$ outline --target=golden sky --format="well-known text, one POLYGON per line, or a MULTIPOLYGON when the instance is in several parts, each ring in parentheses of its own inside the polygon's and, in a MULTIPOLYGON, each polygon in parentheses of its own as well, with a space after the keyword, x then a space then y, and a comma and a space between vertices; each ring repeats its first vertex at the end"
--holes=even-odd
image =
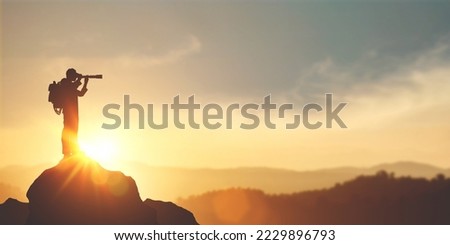
POLYGON ((449 3, 416 3, 276 2, 245 2, 123 1, 2 1, 1 38, 2 43, 0 97, 0 165, 54 163, 60 159, 60 137, 63 118, 54 114, 47 98, 47 84, 63 77, 67 68, 72 67, 84 74, 104 74, 104 79, 91 81, 87 95, 80 99, 80 143, 87 153, 111 166, 132 161, 167 166, 226 168, 244 166, 262 166, 303 170, 345 166, 363 167, 385 162, 405 160, 424 162, 450 168, 450 112, 450 30, 449 3), (348 128, 310 130, 303 127, 292 130, 283 129, 282 124, 275 130, 266 129, 262 124, 256 130, 230 129, 177 129, 170 122, 168 130, 126 129, 105 130, 100 127, 107 120, 102 113, 103 106, 110 103, 123 104, 123 95, 130 95, 132 101, 144 105, 170 103, 177 94, 184 103, 193 93, 200 104, 217 103, 226 106, 233 103, 262 103, 264 97, 270 94, 274 103, 292 103, 298 111, 306 102, 324 104, 325 93, 334 93, 334 103, 348 102, 341 115, 348 128))

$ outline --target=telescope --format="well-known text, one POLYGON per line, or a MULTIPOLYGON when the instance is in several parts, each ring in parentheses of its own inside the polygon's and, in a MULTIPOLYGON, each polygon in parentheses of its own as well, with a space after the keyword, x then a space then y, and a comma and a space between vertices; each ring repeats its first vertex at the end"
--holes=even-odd
POLYGON ((80 73, 80 77, 82 78, 97 79, 102 79, 103 77, 104 76, 100 74, 96 75, 81 75, 80 73))

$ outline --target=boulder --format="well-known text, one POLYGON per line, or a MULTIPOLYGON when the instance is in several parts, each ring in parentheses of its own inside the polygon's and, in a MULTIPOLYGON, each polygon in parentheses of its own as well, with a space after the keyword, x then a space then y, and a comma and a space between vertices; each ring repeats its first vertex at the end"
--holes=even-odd
POLYGON ((118 171, 110 171, 103 168, 96 162, 83 155, 78 155, 63 159, 58 165, 44 171, 34 182, 26 193, 29 200, 29 215, 26 224, 81 224, 85 225, 98 224, 121 224, 148 225, 157 224, 156 214, 155 210, 142 202, 135 181, 131 178, 118 171))
POLYGON ((155 201, 156 200, 146 199, 144 202, 145 204, 155 210, 156 210, 157 220, 158 224, 165 225, 198 225, 198 224, 193 214, 189 211, 171 202, 155 201))
POLYGON ((25 224, 29 213, 28 206, 28 204, 26 203, 21 202, 15 199, 9 198, 2 204, 0 204, 0 225, 21 225, 25 224))

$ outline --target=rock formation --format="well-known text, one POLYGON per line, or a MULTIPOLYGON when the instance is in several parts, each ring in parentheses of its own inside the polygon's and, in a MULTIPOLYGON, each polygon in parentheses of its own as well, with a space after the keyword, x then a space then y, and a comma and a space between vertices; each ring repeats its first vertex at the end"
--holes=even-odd
POLYGON ((150 225, 157 224, 197 224, 192 213, 171 203, 148 200, 144 203, 140 197, 137 186, 134 180, 120 172, 106 170, 96 162, 82 155, 78 155, 64 159, 56 166, 46 170, 38 177, 30 187, 27 193, 29 204, 23 203, 10 199, 0 206, 0 224, 80 224, 84 225, 99 224, 109 225, 114 224, 150 225))

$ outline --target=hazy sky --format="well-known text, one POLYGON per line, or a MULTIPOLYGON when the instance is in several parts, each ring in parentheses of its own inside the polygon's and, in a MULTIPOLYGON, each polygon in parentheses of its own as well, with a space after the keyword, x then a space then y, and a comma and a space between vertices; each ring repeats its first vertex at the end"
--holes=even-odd
POLYGON ((0 99, 1 166, 16 164, 56 163, 60 158, 60 135, 62 128, 62 117, 55 115, 47 98, 47 84, 63 77, 67 68, 72 67, 85 74, 103 74, 105 79, 91 82, 86 96, 80 99, 80 141, 83 145, 107 151, 120 162, 138 161, 150 164, 192 167, 212 167, 265 166, 296 169, 311 169, 342 166, 366 166, 384 162, 408 160, 425 162, 450 168, 450 95, 450 1, 398 1, 394 3, 371 1, 210 1, 56 1, 3 1, 1 8, 2 69, 0 99), (102 113, 103 106, 109 103, 123 104, 123 94, 129 94, 133 102, 144 104, 170 103, 177 94, 184 102, 192 93, 201 104, 261 103, 265 95, 271 94, 273 103, 294 103, 297 108, 308 102, 324 103, 325 93, 333 93, 336 103, 345 101, 349 104, 341 114, 349 129, 324 129, 268 130, 261 125, 259 129, 247 131, 241 129, 199 130, 190 129, 142 130, 105 130, 100 127, 106 120, 102 113))

